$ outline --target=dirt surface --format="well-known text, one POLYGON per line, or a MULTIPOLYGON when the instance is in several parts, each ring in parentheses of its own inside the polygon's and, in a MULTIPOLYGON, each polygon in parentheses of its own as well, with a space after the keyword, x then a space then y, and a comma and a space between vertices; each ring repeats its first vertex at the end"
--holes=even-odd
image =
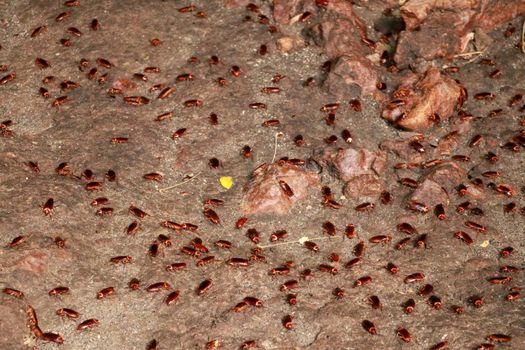
MULTIPOLYGON (((512 151, 507 143, 524 129, 524 100, 509 104, 512 97, 525 92, 525 56, 518 47, 523 17, 504 24, 486 35, 488 44, 482 54, 432 62, 436 67, 459 66, 459 72, 442 71, 469 91, 462 109, 421 134, 399 130, 380 116, 407 69, 395 74, 380 66, 373 68, 387 88, 360 98, 359 89, 345 87, 343 95, 333 89, 340 85, 323 86, 327 73, 320 68, 329 58, 307 33, 317 18, 276 26, 268 2, 257 2, 270 24, 261 24, 259 14, 246 9, 244 1, 194 1, 195 11, 183 12, 177 10, 191 4, 186 1, 81 1, 79 6, 65 7, 63 1, 0 1, 0 64, 8 65, 0 78, 15 72, 17 78, 0 85, 0 115, 3 122, 0 140, 0 287, 23 291, 24 297, 1 294, 0 349, 55 349, 57 344, 35 337, 35 326, 28 325, 27 306, 34 308, 41 331, 61 334, 61 349, 144 349, 155 338, 159 349, 239 348, 243 342, 254 340, 258 349, 427 349, 447 340, 450 349, 476 349, 491 333, 512 336, 511 342, 494 344, 499 349, 525 349, 525 308, 522 300, 506 301, 506 296, 524 286, 525 164, 523 137, 512 151), (283 157, 306 160, 304 165, 285 164, 309 179, 288 183, 302 197, 285 205, 276 204, 282 214, 252 210, 244 227, 235 227, 254 191, 253 171, 262 164, 276 162, 283 157), (384 153, 386 162, 381 171, 355 155, 334 165, 330 160, 342 148, 384 153), (210 250, 196 258, 180 252, 197 237, 210 250), (164 220, 197 225, 198 230, 172 230, 161 225, 164 220), (409 200, 428 201, 429 212, 423 215, 407 208, 409 200), (264 304, 232 311, 245 297, 259 298, 264 304), (346 268, 361 240, 366 244, 359 264, 346 268), (150 103, 137 106, 124 103, 123 96, 146 96, 150 103), (320 107, 340 102, 333 124, 320 107), (56 315, 59 308, 69 308, 81 313, 76 320, 56 315), (175 90, 165 98, 149 88, 160 83, 175 90), (156 282, 168 282, 169 289, 150 293, 145 288, 156 282), (98 320, 98 326, 79 332, 78 325, 89 318, 98 320), (418 232, 410 235, 396 229, 399 223, 410 223, 418 232), (229 258, 249 259, 247 268, 228 265, 229 258), (447 219, 439 220, 434 213, 434 205, 443 203, 447 219), (270 275, 271 269, 290 264, 288 275, 270 275), (216 211, 220 222, 214 223, 204 215, 204 207, 216 211), (285 239, 271 243, 270 235, 279 230, 288 231, 285 239), (455 238, 456 231, 464 231, 473 239, 472 245, 455 238), (67 161, 72 173, 62 177, 55 169, 67 161), (415 301, 415 312, 406 314, 403 304, 412 297, 415 301), (257 245, 246 236, 249 229, 257 230, 261 240, 257 245), (62 92, 59 84, 67 79, 80 86, 62 92), (425 274, 422 280, 407 284, 404 277, 416 273, 425 274), (166 266, 179 262, 187 263, 185 270, 167 271, 166 266), (59 285, 70 288, 66 295, 48 295, 59 285), (333 203, 323 199, 322 186, 331 187, 333 203), (282 292, 281 284, 297 279, 297 288, 282 292), (418 289, 428 283, 434 287, 430 295, 418 295, 418 289), (112 286, 115 293, 97 300, 97 292, 112 286), (406 343, 397 334, 401 326, 413 336, 406 343), (129 264, 109 262, 120 255, 133 257, 129 264), (179 299, 167 306, 165 297, 178 289, 179 299), (383 205, 378 193, 387 190, 393 201, 383 205), (367 320, 374 324, 378 334, 369 334, 362 323, 367 320), (391 236, 389 243, 371 243, 379 234, 391 236), (227 190, 218 179, 231 176, 234 185, 227 190), (317 244, 320 251, 306 249, 304 236, 317 244), (366 201, 376 206, 363 212, 353 209, 366 201), (148 213, 142 219, 130 212, 131 205, 148 213), (476 93, 494 92, 494 99, 478 100, 476 93), (383 306, 374 310, 368 299, 376 295, 383 306), (158 242, 160 233, 171 237, 171 247, 158 242), (209 265, 197 266, 198 258, 215 256, 209 265), (199 295, 198 286, 209 279, 212 287, 199 295), (223 206, 204 205, 209 198, 224 200, 223 206), (154 172, 164 176, 161 182, 142 177, 154 172), (52 66, 41 70, 35 63, 37 56, 52 66), (138 232, 127 234, 128 224, 139 222, 138 232), (351 132, 351 145, 340 136, 344 128, 351 132), (460 213, 455 208, 469 200, 472 207, 460 213), (489 278, 509 276, 502 284, 489 283, 489 278), (262 93, 263 87, 280 87, 280 93, 262 93), (361 98, 361 112, 355 110, 349 101, 361 98), (108 204, 92 206, 93 199, 107 197, 108 204), (231 241, 231 249, 217 247, 217 240, 231 241), (427 162, 435 158, 450 162, 432 167, 427 162), (133 291, 127 284, 136 277, 141 287, 133 291), (194 80, 177 81, 178 75, 192 73, 194 80), (185 107, 187 100, 202 100, 201 106, 185 107), (348 224, 354 224, 356 236, 344 234, 348 224), (374 186, 367 192, 344 187, 349 186, 374 186), (385 268, 390 261, 399 268, 395 275, 385 268), (438 310, 428 302, 437 296, 442 302, 438 310), (46 216, 45 203, 52 197, 54 207, 46 216), (59 96, 68 96, 64 105, 52 106, 59 96), (293 138, 301 133, 306 144, 298 146, 293 138), (145 67, 160 67, 160 73, 144 73, 145 67), (265 103, 267 109, 251 109, 250 103, 265 103), (251 146, 251 158, 242 155, 244 145, 251 146), (96 215, 101 208, 113 208, 112 214, 96 215), (396 243, 409 236, 406 246, 396 250, 396 243), (169 111, 174 115, 159 122, 156 118, 169 111), (335 225, 335 236, 324 224, 327 220, 335 225), (90 27, 94 17, 101 23, 97 31, 90 27), (501 256, 505 247, 514 248, 509 257, 501 256), (47 29, 31 37, 35 28, 45 25, 47 29), (266 56, 258 53, 263 43, 269 48, 266 56), (275 126, 262 125, 273 118, 281 122, 275 126), (61 21, 54 20, 63 11, 71 13, 61 21), (147 74, 148 81, 138 80, 134 73, 147 74), (172 138, 174 131, 187 128, 179 138, 172 138), (506 265, 517 267, 515 272, 500 271, 506 265), (463 315, 453 312, 454 305, 464 307, 463 315), (232 65, 240 67, 240 76, 232 75, 232 65), (484 226, 478 229, 466 225, 467 220, 484 226), (488 77, 496 68, 502 71, 497 78, 488 77), (39 94, 41 86, 48 90, 48 99, 39 94), (85 179, 86 168, 94 173, 92 180, 85 179), (296 294, 296 305, 289 304, 290 293, 296 294), (60 44, 61 38, 70 39, 71 47, 60 44), (484 59, 495 60, 495 66, 480 63, 484 59), (326 144, 329 136, 337 135, 337 142, 326 144), (126 143, 110 142, 116 137, 128 139, 126 143), (98 70, 90 80, 87 73, 96 66, 98 70), (116 173, 115 181, 105 174, 111 169, 116 173), (158 254, 151 251, 154 241, 159 243, 158 254), (212 157, 220 162, 217 168, 210 167, 212 157), (310 76, 318 85, 304 86, 310 76), (290 315, 293 329, 283 327, 290 315), (313 278, 305 278, 304 270, 311 269, 313 278), (56 77, 46 85, 43 80, 47 75, 56 77), (65 246, 56 243, 56 236, 65 240, 65 246), (484 302, 479 308, 474 305, 478 297, 484 302), (468 162, 453 155, 469 155, 468 162), (149 42, 157 38, 161 43, 156 47, 149 42), (499 159, 487 160, 490 151, 499 159), (82 57, 90 62, 79 68, 82 57), (284 78, 272 83, 276 73, 284 78), (517 30, 504 36, 510 26, 517 30), (337 298, 337 287, 345 292, 337 298), (218 123, 209 118, 215 112, 218 123)), ((360 0, 353 8, 366 25, 369 38, 379 40, 373 25, 386 5, 360 0)), ((278 169, 267 180, 280 179, 278 169)))

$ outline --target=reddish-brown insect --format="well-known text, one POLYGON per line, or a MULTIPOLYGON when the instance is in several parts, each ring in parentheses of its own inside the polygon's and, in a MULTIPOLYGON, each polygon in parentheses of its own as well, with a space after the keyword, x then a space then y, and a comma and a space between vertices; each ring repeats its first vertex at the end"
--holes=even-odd
POLYGON ((439 220, 445 220, 446 218, 445 210, 443 204, 437 204, 434 208, 434 213, 439 220))
POLYGON ((130 256, 115 256, 110 259, 110 262, 115 263, 120 263, 124 264, 131 263, 132 259, 132 257, 130 256))
POLYGON ((311 241, 305 241, 303 244, 306 248, 315 252, 318 252, 320 249, 318 245, 315 242, 311 241))
POLYGON ((70 101, 69 97, 67 96, 61 96, 57 98, 51 103, 52 107, 57 107, 62 105, 70 101))
POLYGON ((163 289, 166 290, 170 289, 170 287, 171 287, 169 283, 165 281, 161 282, 159 282, 149 285, 146 289, 146 291, 151 292, 157 292, 163 289))
POLYGON ((499 276, 497 277, 488 278, 487 280, 488 282, 494 284, 506 284, 512 281, 512 277, 510 276, 502 277, 504 276, 499 276))
POLYGON ((381 301, 380 300, 378 296, 375 295, 371 295, 367 300, 367 302, 371 305, 373 309, 381 309, 382 307, 381 301))
POLYGON ((101 189, 103 185, 101 182, 93 181, 91 182, 90 182, 85 185, 85 189, 89 191, 92 191, 101 189))
POLYGON ((202 281, 197 288, 196 292, 199 296, 203 295, 209 291, 209 290, 212 286, 212 281, 209 279, 205 279, 207 280, 202 281))
POLYGON ((261 89, 261 92, 267 94, 279 94, 281 91, 282 90, 278 87, 265 87, 261 89))
POLYGON ((188 6, 176 9, 178 10, 178 12, 184 13, 191 12, 192 12, 197 8, 193 5, 189 5, 191 6, 188 6))
POLYGON ((391 241, 392 239, 392 237, 388 235, 378 235, 370 238, 369 241, 372 243, 387 243, 391 241))
POLYGON ((119 144, 128 143, 129 139, 126 137, 114 137, 109 141, 113 144, 119 144))
POLYGON ((464 307, 459 306, 457 305, 453 305, 451 308, 451 310, 455 313, 459 315, 464 313, 464 307))
POLYGON ((90 26, 93 31, 97 31, 100 30, 100 24, 98 20, 99 19, 93 19, 91 22, 90 26))
POLYGON ((155 47, 161 45, 162 43, 162 41, 160 39, 156 38, 150 40, 150 44, 155 47))
POLYGON ((367 320, 363 320, 362 323, 363 328, 369 333, 373 335, 377 334, 377 330, 375 326, 371 321, 367 320))
POLYGON ((473 243, 473 239, 466 233, 462 231, 457 231, 454 233, 454 237, 459 239, 468 245, 472 244, 473 243))
POLYGON ((422 273, 415 273, 405 277, 404 282, 407 283, 412 283, 420 281, 424 279, 425 277, 426 276, 422 273))
POLYGON ((427 205, 416 201, 415 200, 411 200, 407 202, 406 208, 413 211, 424 214, 427 213, 428 213, 429 209, 427 205))
POLYGON ((159 99, 163 99, 168 97, 174 90, 174 88, 172 87, 167 87, 159 93, 158 98, 159 99))
POLYGON ((175 271, 179 271, 185 269, 187 266, 187 264, 182 262, 178 263, 174 263, 166 266, 165 269, 166 271, 170 272, 175 271))
POLYGON ((153 257, 159 256, 158 255, 160 251, 159 250, 160 247, 158 242, 156 241, 155 241, 149 246, 148 250, 148 254, 153 257))
POLYGON ((209 208, 204 208, 203 214, 210 222, 217 225, 221 223, 221 221, 218 215, 213 209, 209 208))
POLYGON ((344 297, 346 293, 345 290, 342 289, 338 287, 334 289, 332 293, 336 298, 340 299, 344 297))
POLYGON ((231 67, 230 72, 234 77, 239 77, 241 75, 241 71, 239 67, 235 65, 231 67))
POLYGON ((135 220, 129 224, 125 230, 128 235, 133 235, 137 233, 140 229, 140 223, 137 221, 135 220))
POLYGON ((156 339, 151 340, 148 344, 147 343, 146 350, 159 350, 158 345, 158 343, 156 339))
POLYGON ((80 37, 82 34, 82 32, 78 29, 74 27, 70 27, 66 29, 67 32, 78 37, 80 37))
POLYGON ((79 6, 80 4, 80 0, 68 0, 64 2, 64 5, 68 7, 72 7, 79 6))
POLYGON ((101 208, 96 211, 96 215, 100 216, 112 214, 113 212, 113 208, 107 207, 103 207, 105 208, 101 208))
POLYGON ((364 255, 365 249, 365 243, 364 241, 360 241, 359 243, 354 246, 353 253, 356 257, 361 257, 364 255))
POLYGON ((128 283, 128 287, 132 290, 138 290, 140 287, 140 281, 136 278, 132 278, 128 283))
POLYGON ((47 216, 51 217, 54 206, 54 202, 53 198, 49 198, 44 204, 42 207, 42 210, 45 216, 47 216))
POLYGON ((225 249, 230 249, 232 247, 232 243, 229 241, 223 240, 219 240, 214 243, 217 247, 225 249))
POLYGON ((419 288, 418 292, 418 295, 424 296, 428 295, 432 293, 434 289, 432 285, 430 284, 426 284, 419 288))
POLYGON ((483 233, 487 231, 487 228, 484 226, 480 224, 476 223, 472 221, 465 221, 465 226, 475 230, 479 232, 483 233))
POLYGON ((186 133, 187 129, 185 128, 181 128, 177 130, 172 134, 172 139, 174 140, 180 138, 186 133))
POLYGON ((405 233, 411 235, 416 234, 418 233, 416 229, 411 224, 407 223, 401 223, 397 225, 397 228, 400 232, 405 233))
POLYGON ((353 140, 351 133, 346 129, 345 129, 341 132, 341 136, 344 141, 348 144, 351 144, 353 140))
POLYGON ((77 330, 82 331, 86 330, 90 328, 93 328, 99 325, 99 321, 96 319, 89 319, 84 321, 77 326, 77 330))
POLYGON ((434 295, 433 295, 429 297, 428 302, 429 304, 437 310, 441 308, 442 304, 442 302, 440 298, 434 295))
POLYGON ((103 289, 98 292, 97 291, 96 298, 98 299, 102 299, 107 297, 115 293, 114 287, 108 287, 103 289))
POLYGON ((65 246, 65 240, 62 238, 57 236, 56 238, 55 236, 54 242, 58 248, 64 248, 65 246))
POLYGON ((403 304, 404 312, 407 314, 409 314, 413 312, 415 308, 415 300, 411 298, 410 298, 403 304))
POLYGON ((23 236, 21 235, 16 237, 9 243, 8 247, 11 248, 13 248, 18 246, 25 242, 26 240, 26 236, 23 236))
POLYGON ((474 98, 477 100, 490 100, 495 98, 496 96, 494 93, 490 92, 481 92, 483 93, 478 93, 474 95, 474 98))
POLYGON ((509 301, 513 301, 521 299, 521 295, 519 291, 514 291, 509 293, 505 296, 505 300, 509 301))
POLYGON ((94 79, 97 73, 98 69, 95 67, 91 69, 87 74, 87 78, 90 80, 94 79))
POLYGON ((43 69, 45 69, 51 67, 50 63, 46 60, 42 58, 38 58, 38 56, 35 60, 35 64, 38 68, 43 69))
POLYGON ((362 108, 361 106, 361 102, 359 100, 355 99, 349 102, 350 107, 356 112, 361 112, 362 108))
POLYGON ((62 309, 58 309, 56 313, 60 316, 63 317, 67 317, 73 319, 75 319, 79 317, 80 315, 77 311, 67 308, 60 308, 62 309))
POLYGON ((213 263, 215 260, 215 256, 207 256, 201 259, 196 262, 196 266, 200 267, 213 263))
POLYGON ((62 336, 56 333, 48 332, 44 332, 46 333, 42 333, 39 338, 40 339, 43 341, 49 342, 53 342, 58 344, 62 344, 64 340, 62 336))
POLYGON ((397 330, 397 335, 401 340, 405 342, 409 342, 414 339, 413 338, 412 336, 408 331, 408 330, 402 327, 397 330))
POLYGON ((371 276, 363 276, 354 281, 354 287, 357 287, 365 285, 371 283, 373 279, 372 278, 371 276))
POLYGON ((114 170, 109 169, 106 173, 105 175, 106 179, 110 182, 113 182, 117 180, 116 174, 114 170))
POLYGON ((178 300, 180 296, 180 292, 179 290, 175 290, 169 294, 168 295, 165 300, 165 303, 168 305, 170 305, 174 303, 178 300))
POLYGON ((151 173, 148 173, 143 175, 143 178, 147 180, 151 180, 159 182, 162 182, 163 180, 163 175, 155 172, 151 173))
POLYGON ((48 90, 42 87, 40 87, 39 92, 40 93, 42 97, 46 98, 46 99, 50 97, 50 94, 48 90))
POLYGON ((16 298, 20 299, 24 297, 24 293, 20 291, 15 289, 5 287, 2 291, 4 294, 12 296, 16 298))
POLYGON ((124 102, 128 104, 137 106, 142 105, 148 104, 150 101, 149 99, 143 96, 128 96, 123 98, 124 102))
POLYGON ((297 294, 289 294, 286 296, 286 300, 288 304, 292 305, 296 305, 298 300, 297 299, 297 294))
POLYGON ((60 14, 56 16, 55 21, 58 22, 62 21, 68 17, 69 17, 70 13, 71 12, 64 12, 60 13, 60 14))
POLYGON ((337 268, 331 265, 327 264, 322 264, 317 268, 322 272, 326 272, 330 273, 334 275, 338 273, 338 272, 337 268))
POLYGON ((195 76, 191 73, 187 73, 185 74, 181 74, 176 77, 176 80, 179 81, 191 81, 195 79, 195 76))
POLYGON ((502 334, 492 334, 487 336, 486 335, 485 339, 491 342, 496 343, 503 343, 510 342, 512 339, 512 337, 508 335, 502 334))
POLYGON ((16 73, 11 73, 5 76, 0 79, 0 85, 4 85, 13 80, 16 79, 16 73))
POLYGON ((279 289, 281 292, 285 292, 291 290, 291 289, 295 289, 299 287, 299 284, 297 280, 288 280, 279 287, 279 289))
POLYGON ((280 120, 276 119, 265 120, 261 125, 264 127, 271 127, 280 125, 280 120))
POLYGON ((51 296, 64 294, 68 294, 69 292, 69 288, 67 287, 60 286, 55 288, 54 288, 49 291, 48 294, 51 296))
POLYGON ((137 217, 141 219, 150 214, 148 214, 142 210, 138 208, 133 205, 131 205, 128 209, 128 211, 137 217))
POLYGON ((199 107, 203 105, 203 101, 202 100, 194 99, 192 100, 188 100, 184 102, 184 106, 187 107, 199 107))
POLYGON ((47 27, 45 25, 37 27, 32 31, 31 36, 33 38, 41 34, 47 30, 47 27))
POLYGON ((293 329, 294 328, 293 317, 292 315, 287 315, 283 317, 282 322, 283 327, 289 330, 293 329))
POLYGON ((347 224, 347 226, 345 228, 345 234, 348 239, 352 239, 356 237, 357 237, 357 233, 354 225, 352 224, 347 224))
POLYGON ((250 264, 249 260, 243 258, 239 258, 233 257, 234 258, 229 258, 226 262, 228 265, 236 267, 246 267, 250 266, 250 264))
POLYGON ((371 210, 375 208, 375 204, 370 202, 364 202, 364 203, 357 205, 355 208, 356 211, 367 211, 371 210))
POLYGON ((415 247, 422 248, 427 248, 427 243, 426 245, 427 237, 428 237, 427 234, 423 234, 419 236, 418 236, 416 240, 415 241, 415 247))
POLYGON ((391 274, 397 274, 399 272, 399 268, 394 264, 390 262, 386 265, 385 269, 386 268, 391 274))

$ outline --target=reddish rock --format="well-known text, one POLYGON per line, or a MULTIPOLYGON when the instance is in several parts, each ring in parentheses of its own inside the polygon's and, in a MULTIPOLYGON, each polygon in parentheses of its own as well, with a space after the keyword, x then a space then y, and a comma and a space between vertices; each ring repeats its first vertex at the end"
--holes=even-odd
POLYGON ((430 68, 420 80, 414 83, 412 78, 405 80, 397 90, 393 93, 391 101, 387 103, 382 113, 383 117, 398 126, 410 130, 425 130, 431 127, 436 123, 436 119, 443 120, 447 119, 453 112, 456 107, 462 104, 465 92, 463 88, 454 80, 441 74, 437 68, 430 68))
POLYGON ((445 206, 449 206, 449 197, 446 190, 439 184, 429 179, 425 179, 413 193, 410 197, 410 200, 425 204, 430 208, 432 208, 438 204, 442 204, 445 206))
POLYGON ((335 65, 331 70, 327 78, 324 83, 330 93, 334 94, 335 96, 342 97, 357 94, 352 89, 356 88, 360 91, 361 95, 372 95, 377 91, 376 84, 378 80, 378 74, 371 61, 362 56, 352 55, 345 56, 340 57, 336 62, 335 65))
POLYGON ((376 197, 383 191, 385 187, 383 182, 375 175, 368 174, 354 177, 345 184, 344 192, 346 197, 355 199, 359 198, 363 199, 366 197, 376 197))
POLYGON ((465 180, 466 175, 466 171, 456 163, 451 161, 450 162, 446 162, 438 166, 433 167, 429 173, 424 178, 431 180, 439 184, 443 187, 450 193, 454 188, 465 180))
POLYGON ((382 174, 384 170, 387 158, 385 152, 379 151, 374 152, 364 148, 357 149, 353 148, 348 148, 344 149, 340 148, 336 152, 326 154, 324 158, 335 168, 340 178, 346 182, 351 180, 355 177, 363 175, 374 175, 382 174))
POLYGON ((403 160, 409 163, 419 163, 423 162, 426 158, 426 154, 418 152, 412 145, 411 147, 411 141, 414 139, 419 139, 416 137, 404 139, 389 140, 383 141, 380 145, 380 149, 385 151, 394 153, 398 157, 403 160))
POLYGON ((283 165, 277 163, 267 164, 265 163, 257 168, 253 173, 253 177, 249 183, 245 186, 245 193, 242 204, 242 209, 245 215, 253 214, 270 213, 278 214, 282 215, 288 213, 289 209, 297 202, 304 199, 311 188, 317 186, 319 182, 319 175, 306 172, 295 166, 285 164, 283 165), (285 181, 293 192, 293 196, 286 195, 279 183, 280 180, 285 181))
POLYGON ((353 28, 355 28, 358 32, 360 37, 365 38, 367 37, 367 33, 366 26, 353 9, 353 5, 351 1, 343 0, 331 0, 328 4, 328 10, 337 13, 351 22, 353 28))
POLYGON ((273 16, 276 22, 280 24, 286 25, 291 24, 290 21, 292 18, 303 13, 307 11, 312 13, 316 12, 317 8, 314 0, 272 0, 273 8, 273 16))

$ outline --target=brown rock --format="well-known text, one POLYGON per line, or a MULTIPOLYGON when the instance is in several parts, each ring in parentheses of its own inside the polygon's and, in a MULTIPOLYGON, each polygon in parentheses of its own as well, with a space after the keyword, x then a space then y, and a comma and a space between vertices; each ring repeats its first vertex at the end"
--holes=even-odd
POLYGON ((410 200, 425 204, 430 208, 432 208, 438 204, 442 204, 445 206, 449 206, 449 197, 446 190, 439 184, 429 179, 425 179, 419 186, 411 195, 410 200))
POLYGON ((335 64, 324 83, 330 93, 334 94, 335 96, 342 97, 350 95, 354 95, 360 91, 361 95, 372 95, 377 91, 376 84, 378 80, 378 74, 371 61, 364 57, 351 54, 340 57, 335 64), (352 90, 357 88, 357 92, 352 90))
POLYGON ((305 198, 311 188, 318 185, 319 181, 319 175, 305 172, 295 166, 285 164, 283 165, 277 163, 267 164, 265 163, 257 168, 253 173, 253 177, 249 183, 245 186, 245 193, 242 204, 242 209, 245 215, 251 214, 272 213, 282 215, 288 213, 289 209, 297 202, 305 198), (279 179, 285 181, 293 192, 293 196, 289 196, 285 194, 279 183, 279 179))
POLYGON ((436 116, 441 120, 447 119, 453 112, 456 106, 462 104, 464 93, 463 88, 454 80, 441 74, 437 68, 430 68, 420 80, 413 84, 405 82, 393 93, 392 101, 387 104, 382 112, 382 116, 396 125, 409 130, 426 130, 434 125, 436 116))
POLYGON ((410 31, 418 27, 429 15, 433 10, 446 9, 459 12, 467 10, 471 12, 469 19, 475 12, 470 7, 475 7, 479 4, 480 0, 411 0, 406 2, 400 9, 400 13, 406 25, 406 30, 410 31))
POLYGON ((19 259, 16 263, 16 268, 38 274, 42 273, 43 271, 47 269, 49 261, 49 254, 43 251, 39 250, 35 250, 26 255, 19 259))
POLYGON ((353 28, 357 30, 361 38, 367 38, 367 33, 366 26, 353 9, 352 1, 342 0, 331 0, 328 5, 328 10, 335 12, 347 19, 351 22, 353 28))
POLYGON ((290 21, 292 18, 303 13, 307 11, 314 13, 317 9, 314 0, 272 0, 273 8, 273 16, 276 22, 280 24, 286 25, 291 24, 290 21))
POLYGON ((382 181, 375 175, 367 174, 354 177, 346 183, 344 191, 346 197, 355 199, 359 198, 368 197, 376 197, 384 190, 384 185, 382 181))
POLYGON ((345 55, 349 55, 351 54, 356 57, 364 57, 366 54, 366 46, 361 41, 361 33, 359 28, 352 24, 352 21, 345 19, 336 19, 334 20, 326 21, 314 26, 310 30, 315 42, 319 45, 324 47, 326 53, 329 58, 332 59, 345 55))
POLYGON ((418 138, 413 138, 390 140, 383 141, 380 145, 380 149, 385 151, 394 153, 396 156, 409 163, 419 163, 424 161, 426 156, 425 154, 416 151, 409 143, 414 139, 418 138))
POLYGON ((455 162, 449 161, 451 162, 446 162, 438 166, 433 167, 431 171, 424 177, 439 184, 443 187, 449 192, 450 192, 465 179, 466 171, 455 162))
POLYGON ((381 174, 384 170, 387 158, 385 152, 379 151, 374 152, 364 148, 357 149, 353 148, 349 148, 345 149, 339 149, 334 153, 327 153, 324 158, 335 168, 340 178, 344 181, 349 181, 358 176, 365 175, 376 175, 381 174))

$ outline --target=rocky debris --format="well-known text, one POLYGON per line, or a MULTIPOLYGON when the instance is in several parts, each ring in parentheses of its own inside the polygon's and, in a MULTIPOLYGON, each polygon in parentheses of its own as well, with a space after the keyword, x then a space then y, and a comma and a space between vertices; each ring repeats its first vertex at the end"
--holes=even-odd
POLYGON ((466 95, 466 92, 460 84, 454 80, 441 74, 437 68, 430 68, 426 72, 417 82, 411 74, 406 78, 392 95, 391 101, 387 103, 382 113, 383 117, 398 126, 405 129, 422 131, 430 128, 439 121, 446 120, 453 112, 457 106, 461 106, 466 95))
POLYGON ((374 197, 377 198, 378 195, 384 190, 385 186, 378 176, 369 174, 353 177, 351 180, 347 181, 345 186, 344 191, 346 197, 355 199, 360 198, 362 199, 374 197))
POLYGON ((305 198, 311 188, 319 185, 319 175, 306 172, 295 166, 277 162, 269 164, 265 163, 254 170, 252 178, 245 187, 245 193, 242 204, 242 209, 245 215, 254 214, 270 213, 282 215, 286 214, 295 203, 305 198), (289 186, 290 192, 286 190, 286 185, 289 186))
POLYGON ((439 184, 443 187, 449 192, 450 192, 459 184, 465 179, 466 175, 466 171, 455 162, 449 161, 441 164, 432 168, 425 178, 433 181, 439 184))
POLYGON ((351 180, 356 177, 363 175, 375 175, 382 174, 385 168, 387 157, 385 152, 381 151, 371 151, 365 148, 348 148, 344 149, 340 148, 336 151, 326 153, 323 158, 335 169, 339 177, 346 182, 351 180))
POLYGON ((410 0, 401 5, 400 12, 406 26, 406 30, 400 33, 397 49, 394 59, 400 67, 406 66, 409 62, 419 58, 430 60, 437 58, 452 58, 453 55, 464 51, 472 37, 471 32, 478 28, 487 33, 500 25, 509 21, 525 12, 525 3, 520 0, 501 1, 497 0, 410 0))
POLYGON ((426 152, 421 152, 420 146, 423 146, 425 150, 430 147, 424 147, 425 143, 422 139, 423 138, 421 134, 409 132, 403 132, 399 139, 391 140, 387 140, 383 141, 380 145, 380 149, 387 152, 391 152, 401 159, 407 162, 412 163, 419 163, 423 162, 426 158, 426 152))
POLYGON ((449 205, 449 197, 447 191, 438 183, 434 181, 429 179, 425 179, 413 192, 410 197, 410 200, 413 201, 425 204, 430 208, 432 208, 438 204, 442 204, 445 207, 449 205))
POLYGON ((273 16, 276 22, 282 25, 294 24, 294 19, 306 12, 315 13, 317 9, 316 5, 314 0, 272 0, 273 8, 273 16))
POLYGON ((112 88, 120 90, 124 94, 132 92, 136 90, 138 86, 137 84, 129 80, 123 79, 118 79, 113 83, 112 88))
POLYGON ((16 263, 16 268, 19 269, 31 272, 36 274, 40 274, 46 270, 47 270, 49 263, 49 254, 42 250, 35 250, 20 258, 16 263))
POLYGON ((370 60, 361 56, 350 54, 338 58, 324 83, 324 85, 330 93, 342 98, 349 95, 354 96, 359 94, 359 87, 361 95, 372 95, 377 91, 376 84, 378 80, 378 74, 376 70, 372 68, 370 60), (357 93, 355 90, 357 87, 357 93))

